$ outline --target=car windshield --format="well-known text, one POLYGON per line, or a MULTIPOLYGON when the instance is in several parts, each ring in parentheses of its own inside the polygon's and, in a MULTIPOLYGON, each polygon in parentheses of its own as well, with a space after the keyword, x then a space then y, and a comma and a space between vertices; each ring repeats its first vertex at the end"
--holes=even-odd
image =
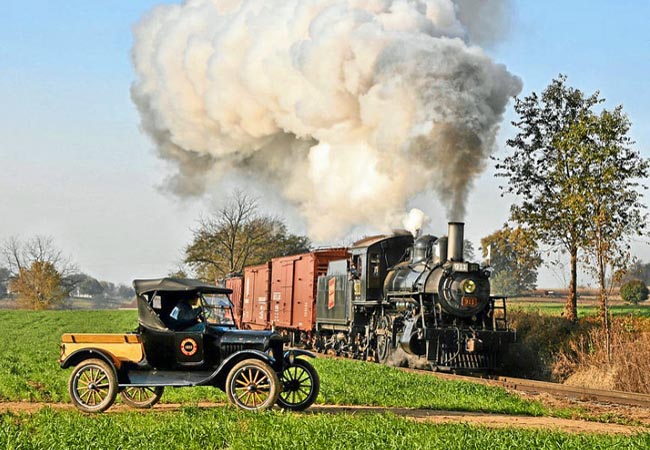
POLYGON ((232 310, 232 305, 227 295, 223 294, 203 294, 205 316, 208 324, 234 326, 234 322, 232 310))

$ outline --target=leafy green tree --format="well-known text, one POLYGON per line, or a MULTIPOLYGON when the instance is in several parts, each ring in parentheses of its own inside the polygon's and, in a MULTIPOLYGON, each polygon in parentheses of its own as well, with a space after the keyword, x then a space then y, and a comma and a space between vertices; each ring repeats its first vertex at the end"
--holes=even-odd
POLYGON ((599 286, 600 314, 607 339, 608 357, 610 353, 610 322, 609 317, 607 275, 608 271, 614 274, 614 279, 619 278, 618 273, 624 271, 630 260, 630 237, 645 235, 647 216, 642 199, 639 180, 648 177, 649 161, 641 157, 638 151, 632 148, 633 143, 628 134, 630 127, 630 121, 622 111, 622 107, 618 106, 613 111, 603 110, 598 114, 588 111, 569 127, 564 137, 580 156, 589 175, 584 181, 584 192, 587 208, 585 230, 586 244, 584 248, 587 259, 594 263, 586 266, 591 267, 597 278, 599 286))
POLYGON ((75 266, 55 247, 52 238, 37 236, 26 241, 22 241, 16 238, 12 238, 5 242, 0 251, 5 258, 10 272, 9 290, 16 295, 19 303, 23 307, 33 309, 47 309, 62 304, 75 284, 70 277, 77 272, 75 266))
POLYGON ((634 304, 647 300, 649 295, 649 291, 646 285, 643 281, 639 280, 631 280, 626 283, 621 287, 620 292, 621 298, 625 301, 634 304))
POLYGON ((84 295, 97 296, 103 294, 105 291, 104 286, 96 279, 89 275, 80 273, 68 277, 68 280, 74 284, 75 288, 72 295, 84 295))
POLYGON ((565 316, 572 321, 577 320, 577 273, 578 251, 588 245, 588 238, 585 232, 591 220, 589 198, 586 194, 593 186, 594 179, 583 151, 579 147, 588 147, 589 141, 571 138, 576 123, 583 117, 589 117, 593 114, 592 109, 602 101, 597 93, 587 96, 577 89, 567 86, 565 76, 560 75, 539 95, 534 92, 522 99, 517 98, 514 107, 519 118, 512 123, 519 129, 517 135, 506 143, 514 152, 497 162, 498 176, 505 177, 509 183, 501 188, 503 193, 516 195, 521 201, 511 206, 511 219, 535 233, 536 239, 549 245, 565 250, 570 258, 570 270, 569 293, 565 308, 565 316))
POLYGON ((520 227, 514 229, 506 227, 483 238, 481 242, 483 258, 490 256, 490 265, 493 270, 491 280, 492 291, 504 295, 516 295, 535 289, 537 281, 538 269, 542 262, 541 256, 533 233, 520 227))
POLYGON ((194 231, 193 242, 185 249, 185 261, 197 274, 200 278, 213 281, 222 278, 231 273, 241 272, 244 267, 265 262, 274 257, 289 255, 309 251, 310 240, 306 237, 290 234, 286 226, 280 219, 260 214, 256 199, 238 190, 222 208, 201 219, 198 229, 194 231))

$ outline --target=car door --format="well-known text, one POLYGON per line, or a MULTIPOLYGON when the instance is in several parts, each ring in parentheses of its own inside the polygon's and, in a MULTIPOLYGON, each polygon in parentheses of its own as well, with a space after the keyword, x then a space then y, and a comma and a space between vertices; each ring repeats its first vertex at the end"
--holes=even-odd
POLYGON ((174 349, 174 353, 177 366, 182 367, 190 367, 201 366, 204 361, 204 331, 177 331, 173 333, 174 349))

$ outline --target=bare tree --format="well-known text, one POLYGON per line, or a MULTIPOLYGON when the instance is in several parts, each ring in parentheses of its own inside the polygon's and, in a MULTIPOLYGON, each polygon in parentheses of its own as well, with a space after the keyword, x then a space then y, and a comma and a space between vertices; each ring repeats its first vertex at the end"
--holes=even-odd
POLYGON ((10 273, 9 290, 16 295, 21 306, 32 309, 47 309, 62 303, 68 295, 73 286, 70 276, 76 272, 76 268, 64 254, 54 245, 52 237, 37 236, 30 239, 23 241, 16 237, 12 237, 5 241, 0 250, 10 273))
POLYGON ((196 271, 199 277, 210 280, 221 278, 228 274, 242 271, 245 266, 257 264, 267 261, 273 257, 281 256, 308 251, 310 242, 307 237, 290 234, 284 222, 277 218, 259 213, 257 199, 241 191, 236 191, 223 207, 200 219, 198 228, 194 232, 193 242, 185 249, 185 262, 196 271))

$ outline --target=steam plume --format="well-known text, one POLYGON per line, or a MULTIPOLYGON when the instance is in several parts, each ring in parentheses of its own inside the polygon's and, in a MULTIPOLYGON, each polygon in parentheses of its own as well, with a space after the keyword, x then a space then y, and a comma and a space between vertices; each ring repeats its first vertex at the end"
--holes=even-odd
POLYGON ((430 218, 421 210, 417 208, 413 208, 402 218, 402 223, 405 229, 415 236, 417 236, 419 231, 429 222, 430 218))
POLYGON ((133 60, 137 77, 131 92, 140 113, 143 129, 154 139, 160 156, 177 164, 178 171, 169 184, 180 195, 201 195, 207 178, 233 172, 275 188, 307 218, 314 239, 331 238, 356 224, 398 221, 410 197, 422 192, 435 191, 447 208, 451 220, 461 220, 468 191, 494 147, 495 134, 509 98, 521 91, 520 80, 492 61, 472 42, 490 42, 495 30, 485 24, 485 4, 495 5, 489 11, 503 12, 506 2, 463 0, 189 0, 181 5, 156 6, 134 29, 133 60))

